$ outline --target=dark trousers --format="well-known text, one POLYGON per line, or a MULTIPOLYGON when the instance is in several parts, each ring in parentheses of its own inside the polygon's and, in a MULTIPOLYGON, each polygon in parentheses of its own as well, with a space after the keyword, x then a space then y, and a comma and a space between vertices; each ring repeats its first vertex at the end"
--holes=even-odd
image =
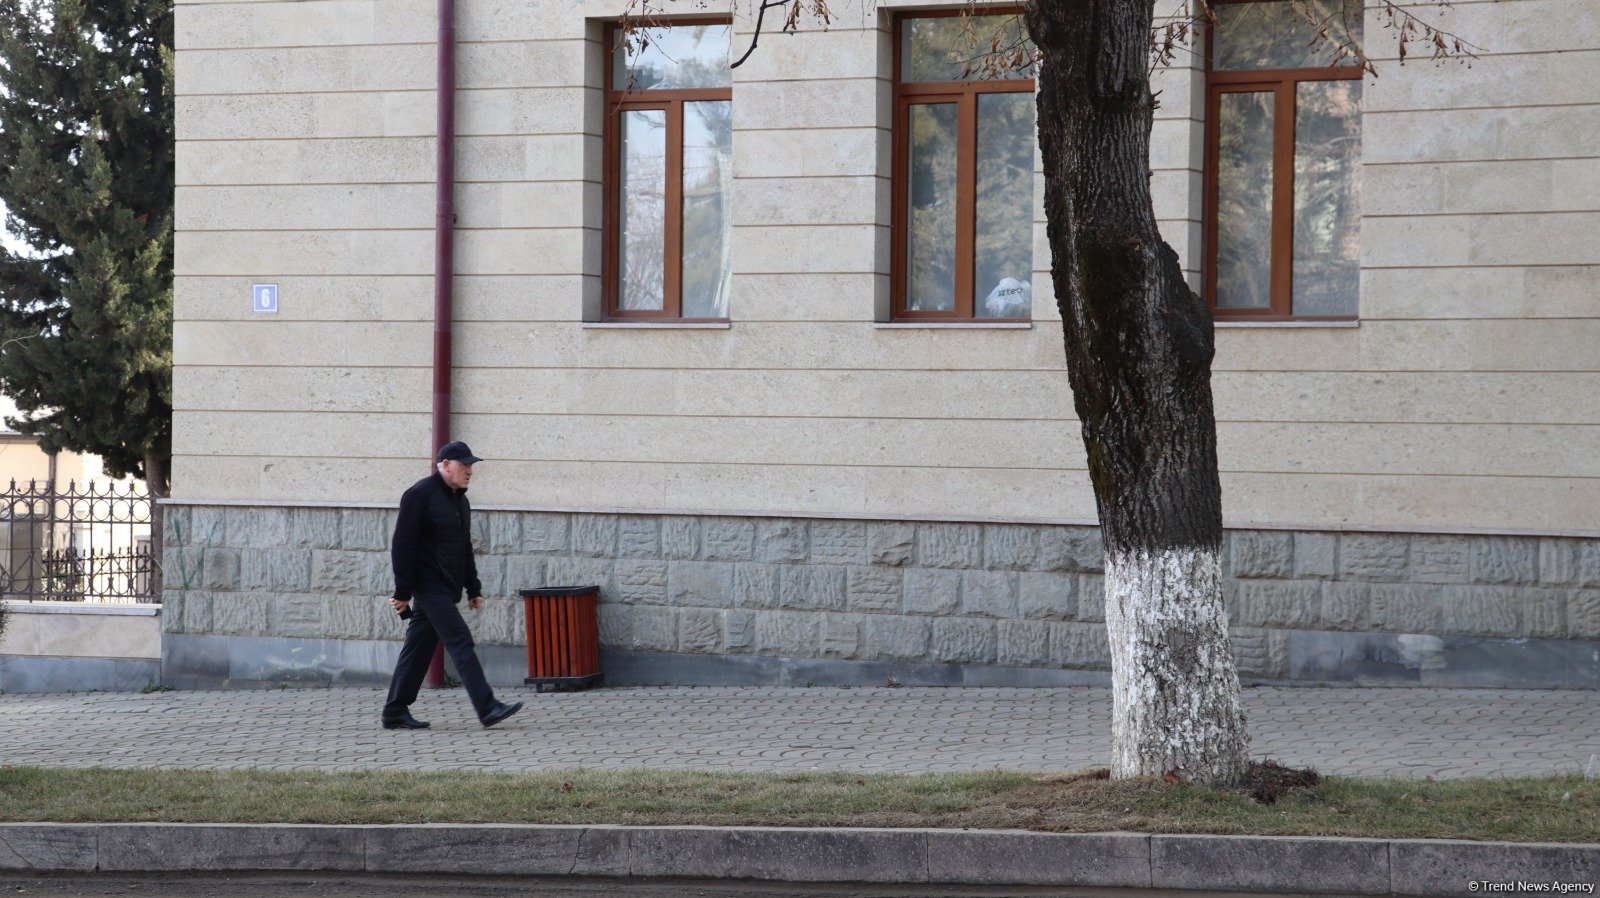
POLYGON ((382 714, 385 719, 392 719, 404 714, 417 697, 438 644, 442 640, 478 715, 482 717, 496 702, 476 655, 474 641, 456 603, 449 596, 415 596, 411 602, 412 614, 382 714))

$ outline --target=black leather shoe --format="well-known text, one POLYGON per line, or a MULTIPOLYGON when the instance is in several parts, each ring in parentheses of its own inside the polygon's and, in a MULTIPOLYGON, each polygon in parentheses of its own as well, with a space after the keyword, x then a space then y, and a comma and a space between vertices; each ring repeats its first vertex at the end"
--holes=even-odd
POLYGON ((402 729, 426 729, 432 727, 429 722, 418 720, 408 712, 398 717, 391 718, 387 717, 382 720, 382 725, 385 730, 402 729))
POLYGON ((482 725, 486 728, 491 727, 511 716, 523 707, 523 701, 509 704, 498 702, 485 714, 480 718, 482 725))

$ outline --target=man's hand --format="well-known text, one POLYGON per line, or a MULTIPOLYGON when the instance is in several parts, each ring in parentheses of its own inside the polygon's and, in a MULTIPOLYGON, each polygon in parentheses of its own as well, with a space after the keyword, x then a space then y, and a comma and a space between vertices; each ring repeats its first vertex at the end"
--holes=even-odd
POLYGON ((410 608, 410 601, 406 600, 391 598, 391 605, 397 615, 404 615, 410 608))
POLYGON ((469 609, 474 610, 480 609, 483 604, 484 600, 482 596, 477 596, 475 597, 470 597, 467 602, 469 609))

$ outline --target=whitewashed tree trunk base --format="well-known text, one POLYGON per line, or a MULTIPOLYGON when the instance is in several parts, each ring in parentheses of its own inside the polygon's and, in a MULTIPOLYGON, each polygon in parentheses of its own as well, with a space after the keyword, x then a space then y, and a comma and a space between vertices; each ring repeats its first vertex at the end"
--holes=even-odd
POLYGON ((1171 771, 1191 782, 1209 784, 1235 783, 1248 768, 1248 742, 1235 663, 1226 628, 1219 555, 1216 550, 1190 548, 1107 554, 1105 611, 1112 661, 1114 710, 1112 777, 1161 776, 1171 771))

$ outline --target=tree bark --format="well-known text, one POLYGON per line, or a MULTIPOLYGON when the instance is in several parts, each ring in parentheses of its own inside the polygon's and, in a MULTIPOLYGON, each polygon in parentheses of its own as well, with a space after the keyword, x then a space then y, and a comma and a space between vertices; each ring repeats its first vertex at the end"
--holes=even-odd
POLYGON ((1064 323, 1067 368, 1082 429, 1106 550, 1106 617, 1111 652, 1114 701, 1112 777, 1157 776, 1173 772, 1189 781, 1210 784, 1236 783, 1248 766, 1248 741, 1220 586, 1221 508, 1210 370, 1214 347, 1211 315, 1202 299, 1187 287, 1176 255, 1158 233, 1149 186, 1149 139, 1154 106, 1148 73, 1153 0, 1028 0, 1025 19, 1041 57, 1037 107, 1054 290, 1064 323))
POLYGON ((163 602, 164 524, 164 507, 160 502, 168 495, 168 484, 164 457, 159 451, 153 451, 146 454, 145 467, 147 490, 150 497, 150 525, 151 529, 150 550, 150 590, 156 603, 163 602))

